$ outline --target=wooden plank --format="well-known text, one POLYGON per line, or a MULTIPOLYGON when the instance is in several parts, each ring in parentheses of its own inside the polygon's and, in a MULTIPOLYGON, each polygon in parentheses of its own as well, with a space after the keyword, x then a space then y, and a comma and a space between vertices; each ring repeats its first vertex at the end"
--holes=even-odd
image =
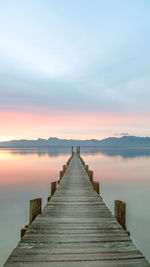
MULTIPOLYGON (((95 260, 96 261, 101 260, 99 261, 106 260, 113 260, 133 259, 142 259, 144 258, 142 254, 137 251, 130 251, 132 252, 127 252, 113 253, 115 252, 109 253, 100 253, 90 254, 92 253, 84 254, 86 253, 78 254, 59 254, 55 255, 53 254, 50 255, 46 254, 34 254, 28 255, 30 254, 24 254, 23 259, 24 262, 45 262, 43 261, 50 262, 55 262, 80 261, 91 261, 95 260)), ((10 258, 9 260, 16 262, 22 260, 22 255, 14 254, 10 258)))
POLYGON ((52 262, 52 264, 49 262, 24 262, 23 260, 19 262, 14 262, 8 261, 7 265, 4 265, 4 267, 45 267, 53 266, 54 267, 80 267, 103 267, 133 267, 131 266, 138 267, 149 267, 149 264, 144 260, 146 259, 128 259, 126 260, 119 260, 101 261, 72 261, 71 263, 69 262, 52 262))
POLYGON ((31 247, 32 246, 25 246, 20 249, 16 248, 13 253, 13 255, 18 254, 16 255, 28 254, 32 255, 33 254, 65 254, 69 253, 74 254, 79 254, 84 253, 82 254, 89 253, 111 253, 113 252, 118 253, 122 252, 123 253, 128 252, 137 251, 134 245, 132 244, 124 245, 123 246, 121 242, 116 245, 109 247, 105 247, 98 244, 100 243, 93 243, 92 246, 89 244, 87 242, 85 246, 85 243, 78 244, 74 243, 68 244, 64 244, 60 246, 60 245, 54 247, 53 244, 44 246, 45 245, 40 246, 36 245, 31 247), (117 245, 120 244, 121 244, 121 246, 117 245))

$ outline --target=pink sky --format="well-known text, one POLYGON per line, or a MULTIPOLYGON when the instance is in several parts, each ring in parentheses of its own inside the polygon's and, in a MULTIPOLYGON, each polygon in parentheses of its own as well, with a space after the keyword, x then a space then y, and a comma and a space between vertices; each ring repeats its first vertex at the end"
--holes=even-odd
POLYGON ((93 139, 91 138, 102 139, 111 136, 119 136, 124 133, 128 133, 130 135, 149 136, 149 129, 144 126, 148 125, 149 117, 150 116, 129 114, 125 115, 121 114, 102 114, 94 113, 90 114, 78 113, 54 112, 54 111, 48 114, 40 113, 31 113, 8 111, 0 111, 0 122, 1 128, 0 141, 6 140, 26 138, 27 139, 48 138, 53 136, 60 138, 93 139))
POLYGON ((53 136, 60 138, 73 138, 88 139, 95 138, 100 139, 110 136, 120 136, 124 133, 139 136, 150 136, 150 107, 149 103, 150 95, 150 67, 149 28, 150 18, 149 13, 150 1, 127 1, 123 5, 121 1, 109 1, 109 6, 107 1, 84 1, 58 1, 46 1, 46 3, 35 4, 36 1, 17 1, 3 1, 0 21, 4 28, 1 32, 0 57, 0 140, 21 139, 19 138, 35 139, 41 137, 46 138, 53 136))

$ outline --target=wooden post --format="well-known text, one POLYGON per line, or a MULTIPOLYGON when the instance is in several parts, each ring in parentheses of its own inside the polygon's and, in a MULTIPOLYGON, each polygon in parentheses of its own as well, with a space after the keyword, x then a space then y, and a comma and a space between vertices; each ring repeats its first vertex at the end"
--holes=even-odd
POLYGON ((61 179, 63 175, 64 174, 62 170, 59 172, 59 178, 61 179))
POLYGON ((52 182, 51 185, 51 197, 53 195, 57 188, 57 182, 55 181, 56 182, 52 182))
POLYGON ((27 230, 29 226, 30 225, 25 225, 25 227, 21 229, 21 239, 23 237, 27 230))
POLYGON ((93 171, 89 170, 88 171, 88 175, 92 183, 93 183, 93 171))
POLYGON ((48 203, 51 198, 51 195, 47 198, 47 201, 48 203))
POLYGON ((31 224, 34 219, 35 219, 37 215, 41 213, 42 200, 41 198, 37 198, 37 199, 30 200, 30 213, 29 220, 29 224, 31 224))
POLYGON ((99 182, 93 181, 93 188, 98 194, 99 196, 99 182))
POLYGON ((82 162, 82 163, 85 168, 85 163, 83 159, 82 162))
POLYGON ((114 205, 114 215, 122 227, 126 230, 126 203, 123 202, 119 200, 115 200, 114 205))
POLYGON ((66 165, 63 165, 63 171, 65 174, 66 169, 66 165))
POLYGON ((71 148, 71 153, 72 157, 74 152, 73 151, 73 145, 71 148))
POLYGON ((80 154, 80 146, 77 146, 77 152, 79 156, 80 154))
POLYGON ((88 173, 89 167, 88 165, 87 165, 85 165, 85 168, 88 173))

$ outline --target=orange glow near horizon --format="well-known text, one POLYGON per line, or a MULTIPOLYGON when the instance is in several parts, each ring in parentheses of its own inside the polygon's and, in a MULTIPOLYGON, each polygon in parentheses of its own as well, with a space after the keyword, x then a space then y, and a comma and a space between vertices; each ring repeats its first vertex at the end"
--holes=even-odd
POLYGON ((148 126, 148 124, 149 116, 141 115, 133 115, 125 114, 127 115, 115 114, 93 114, 58 112, 52 112, 48 114, 36 113, 31 113, 8 111, 0 111, 0 124, 1 126, 0 141, 6 141, 14 139, 27 139, 48 138, 54 136, 59 138, 74 139, 93 139, 91 138, 101 139, 118 134, 118 135, 123 132, 127 132, 131 135, 147 136, 149 133, 149 129, 143 127, 144 124, 148 126))
POLYGON ((0 159, 1 163, 0 172, 0 185, 17 184, 28 183, 32 181, 33 182, 38 183, 42 178, 43 182, 48 180, 50 182, 56 179, 59 175, 60 166, 65 163, 69 156, 68 154, 62 155, 61 154, 56 157, 50 157, 46 154, 39 157, 37 153, 25 154, 21 154, 16 152, 16 150, 13 154, 13 150, 0 150, 0 159))
MULTIPOLYGON (((70 155, 71 154, 58 154, 58 156, 51 157, 46 154, 39 156, 35 151, 34 153, 22 154, 16 150, 0 150, 0 159, 1 163, 0 174, 0 184, 1 186, 25 184, 33 184, 44 183, 48 184, 55 180, 59 177, 59 171, 61 166, 66 162, 70 155)), ((90 168, 94 170, 94 176, 97 181, 103 181, 118 180, 130 181, 131 177, 137 180, 144 174, 145 179, 149 179, 149 173, 147 169, 149 165, 149 157, 145 157, 143 161, 138 157, 128 159, 130 160, 125 159, 119 155, 115 156, 110 156, 101 152, 94 154, 83 154, 84 160, 89 164, 90 168)))

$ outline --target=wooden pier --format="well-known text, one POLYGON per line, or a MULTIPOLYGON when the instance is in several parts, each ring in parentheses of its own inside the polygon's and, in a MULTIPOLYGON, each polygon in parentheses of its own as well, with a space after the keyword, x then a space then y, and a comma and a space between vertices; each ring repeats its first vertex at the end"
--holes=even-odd
MULTIPOLYGON (((72 151, 72 156, 60 173, 60 180, 56 190, 56 182, 52 187, 52 195, 44 209, 29 226, 25 228, 24 234, 19 243, 10 256, 4 266, 7 267, 79 267, 109 267, 128 266, 145 267, 150 265, 139 250, 135 246, 127 233, 125 225, 121 226, 116 219, 111 213, 99 195, 99 184, 93 181, 93 172, 89 171, 88 167, 80 157, 79 148, 76 153, 72 151)), ((118 206, 122 203, 117 204, 118 206)))

